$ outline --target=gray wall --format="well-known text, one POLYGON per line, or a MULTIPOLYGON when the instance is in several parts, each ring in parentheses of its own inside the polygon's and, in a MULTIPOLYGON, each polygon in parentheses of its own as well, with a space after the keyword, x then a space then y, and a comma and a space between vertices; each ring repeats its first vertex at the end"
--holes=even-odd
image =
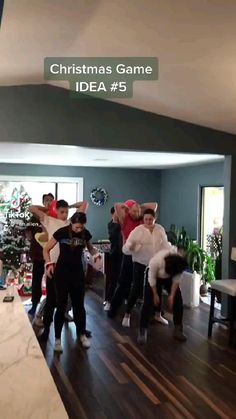
POLYGON ((161 171, 161 194, 160 221, 168 230, 172 223, 180 227, 184 226, 189 234, 194 238, 197 238, 198 223, 199 215, 199 192, 200 186, 220 186, 224 184, 223 174, 224 162, 220 162, 218 163, 214 163, 175 169, 169 169, 161 171))
POLYGON ((160 201, 160 194, 161 172, 157 170, 114 169, 92 168, 63 167, 53 166, 31 165, 5 164, 0 164, 0 175, 35 176, 84 177, 84 199, 89 200, 90 191, 95 187, 104 187, 107 191, 109 195, 109 199, 105 207, 97 207, 93 205, 91 200, 88 215, 88 225, 95 240, 107 238, 107 223, 110 219, 110 209, 114 202, 121 202, 127 199, 132 198, 140 202, 160 201))
POLYGON ((138 150, 148 150, 228 154, 235 153, 236 136, 181 121, 167 117, 147 112, 112 102, 96 99, 71 99, 68 90, 48 85, 27 85, 25 86, 8 86, 0 87, 0 141, 25 142, 51 144, 67 144, 91 147, 138 150))

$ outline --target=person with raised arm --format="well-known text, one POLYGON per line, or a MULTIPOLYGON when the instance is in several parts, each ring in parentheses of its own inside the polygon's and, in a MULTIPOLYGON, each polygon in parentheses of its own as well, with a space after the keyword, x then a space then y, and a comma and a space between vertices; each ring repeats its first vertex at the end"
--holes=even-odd
MULTIPOLYGON (((124 245, 130 234, 138 225, 143 224, 143 219, 142 215, 145 209, 149 208, 155 211, 157 210, 158 204, 153 202, 153 203, 138 204, 135 200, 130 199, 123 203, 118 203, 114 206, 121 228, 123 239, 123 243, 124 245)), ((123 254, 120 273, 119 275, 118 284, 114 295, 111 301, 110 309, 108 312, 108 317, 112 318, 116 316, 117 311, 122 304, 125 299, 127 300, 129 296, 133 275, 133 267, 132 256, 123 254)))
MULTIPOLYGON (((88 201, 78 202, 74 204, 70 205, 64 200, 59 200, 52 203, 56 206, 55 210, 57 218, 47 215, 44 207, 38 206, 33 205, 29 207, 29 211, 33 214, 39 218, 41 223, 45 229, 48 235, 49 241, 53 235, 57 230, 70 224, 70 220, 68 220, 68 214, 70 208, 74 208, 78 211, 82 212, 86 212, 88 208, 88 201)), ((43 319, 44 329, 43 333, 39 337, 39 341, 47 341, 49 334, 50 328, 53 318, 54 311, 56 306, 56 302, 55 285, 53 280, 47 276, 46 279, 46 301, 44 309, 44 314, 43 319)), ((59 244, 52 249, 51 258, 52 262, 56 264, 57 260, 59 256, 59 244)))
POLYGON ((56 231, 50 240, 44 248, 44 254, 47 276, 54 279, 57 299, 57 307, 54 320, 55 332, 55 342, 54 351, 58 352, 62 352, 61 339, 61 334, 64 322, 64 314, 69 294, 72 302, 73 316, 76 327, 77 337, 84 348, 88 349, 90 346, 90 342, 86 335, 86 314, 84 306, 85 282, 85 278, 82 260, 83 252, 85 246, 94 258, 95 263, 97 257, 101 257, 93 246, 91 242, 92 237, 90 233, 86 228, 86 214, 77 212, 70 218, 70 224, 56 231), (51 257, 53 249, 59 244, 59 255, 56 266, 51 257))

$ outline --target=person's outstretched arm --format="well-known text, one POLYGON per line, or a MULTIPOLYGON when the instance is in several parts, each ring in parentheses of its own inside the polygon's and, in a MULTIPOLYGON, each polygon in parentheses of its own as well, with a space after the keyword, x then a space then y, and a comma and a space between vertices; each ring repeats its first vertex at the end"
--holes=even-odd
POLYGON ((94 256, 98 254, 98 252, 96 248, 94 247, 90 239, 86 244, 88 250, 91 255, 94 256))
POLYGON ((70 204, 70 208, 74 208, 79 212, 81 212, 86 213, 88 209, 89 203, 86 201, 83 201, 75 203, 71 205, 70 204))
POLYGON ((45 262, 45 264, 47 275, 50 279, 51 278, 54 272, 54 265, 51 261, 50 256, 50 250, 52 250, 55 246, 57 243, 57 241, 53 236, 45 246, 43 250, 43 254, 45 262))
POLYGON ((147 209, 151 209, 155 211, 156 212, 158 207, 158 203, 156 202, 152 202, 148 203, 145 203, 141 204, 141 211, 143 212, 147 209))
POLYGON ((142 246, 142 237, 140 234, 140 228, 138 227, 136 227, 130 234, 126 242, 123 246, 123 253, 128 255, 134 253, 138 252, 142 246))
POLYGON ((47 212, 47 209, 45 207, 41 206, 32 205, 29 207, 29 211, 34 215, 40 219, 41 222, 44 219, 47 212))
POLYGON ((116 214, 117 214, 118 220, 120 225, 123 226, 124 221, 126 214, 127 216, 128 211, 128 207, 123 203, 116 203, 114 206, 116 214))

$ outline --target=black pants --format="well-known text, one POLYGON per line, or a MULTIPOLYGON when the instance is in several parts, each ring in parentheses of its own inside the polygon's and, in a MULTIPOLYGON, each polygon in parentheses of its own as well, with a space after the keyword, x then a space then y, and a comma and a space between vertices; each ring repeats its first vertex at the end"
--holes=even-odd
POLYGON ((117 253, 110 255, 111 269, 110 281, 107 292, 106 299, 109 303, 111 301, 115 292, 121 267, 122 255, 123 254, 117 253))
MULTIPOLYGON (((149 320, 153 312, 153 293, 148 281, 148 269, 145 275, 145 281, 144 302, 141 310, 140 327, 141 329, 144 328, 146 329, 148 326, 149 320)), ((183 304, 181 292, 180 288, 178 288, 175 295, 173 307, 173 319, 174 325, 179 326, 177 325, 182 325, 183 313, 183 304)), ((167 279, 157 279, 157 291, 160 299, 160 297, 162 286, 170 295, 172 283, 172 277, 167 279)))
POLYGON ((55 276, 55 283, 56 295, 57 309, 55 315, 54 321, 55 331, 55 338, 60 339, 63 326, 64 322, 64 316, 68 301, 68 295, 70 295, 72 304, 73 315, 76 328, 77 336, 85 334, 86 328, 86 314, 84 306, 85 284, 85 278, 84 273, 82 268, 79 272, 75 272, 74 270, 68 268, 66 269, 56 269, 55 276))
POLYGON ((32 282, 32 303, 33 307, 37 307, 38 303, 39 304, 42 294, 42 278, 44 274, 44 263, 43 259, 42 261, 38 260, 40 261, 34 261, 33 263, 32 282))
POLYGON ((48 331, 49 333, 50 326, 53 320, 54 311, 56 306, 56 297, 55 284, 55 280, 54 276, 51 278, 47 277, 46 280, 46 301, 44 309, 43 319, 44 327, 47 333, 48 331))
POLYGON ((140 296, 143 295, 144 283, 144 275, 146 267, 146 266, 137 262, 133 262, 133 281, 132 286, 127 305, 126 313, 130 315, 130 313, 137 301, 140 296))
POLYGON ((124 299, 127 299, 129 295, 131 287, 133 276, 133 267, 132 256, 123 255, 122 260, 121 269, 118 283, 119 282, 114 295, 111 301, 111 310, 114 314, 122 304, 124 299))

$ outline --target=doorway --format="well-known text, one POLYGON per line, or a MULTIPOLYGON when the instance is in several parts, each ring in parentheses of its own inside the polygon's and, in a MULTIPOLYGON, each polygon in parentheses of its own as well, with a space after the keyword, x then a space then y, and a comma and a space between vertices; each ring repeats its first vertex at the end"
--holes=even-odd
POLYGON ((201 188, 201 226, 200 230, 201 244, 202 248, 206 251, 208 250, 209 240, 212 235, 217 235, 222 234, 223 228, 224 204, 224 186, 208 186, 201 188))

